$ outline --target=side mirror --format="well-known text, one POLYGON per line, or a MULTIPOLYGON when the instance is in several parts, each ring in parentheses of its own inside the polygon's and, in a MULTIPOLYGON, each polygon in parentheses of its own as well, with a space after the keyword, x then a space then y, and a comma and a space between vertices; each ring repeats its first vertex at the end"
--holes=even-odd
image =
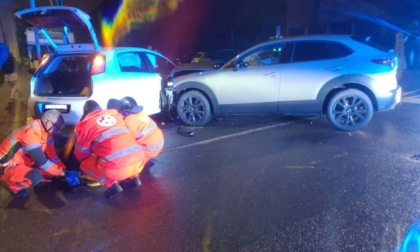
POLYGON ((29 72, 32 76, 35 72, 35 68, 29 68, 28 70, 28 74, 29 72))

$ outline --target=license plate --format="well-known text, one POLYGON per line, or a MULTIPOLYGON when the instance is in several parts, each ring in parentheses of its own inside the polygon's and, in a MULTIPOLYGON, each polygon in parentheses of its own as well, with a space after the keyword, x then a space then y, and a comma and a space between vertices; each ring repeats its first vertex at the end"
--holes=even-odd
POLYGON ((44 104, 44 111, 48 110, 55 109, 63 113, 69 113, 70 111, 70 105, 60 104, 44 104))

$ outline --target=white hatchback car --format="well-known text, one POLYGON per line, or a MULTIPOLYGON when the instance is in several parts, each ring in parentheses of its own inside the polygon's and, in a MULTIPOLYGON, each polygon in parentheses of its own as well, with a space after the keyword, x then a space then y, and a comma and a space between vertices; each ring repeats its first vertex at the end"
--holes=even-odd
POLYGON ((133 98, 144 107, 147 114, 155 114, 160 112, 163 105, 164 89, 166 85, 166 77, 176 65, 160 53, 142 48, 130 47, 101 48, 87 14, 76 8, 61 6, 48 6, 22 10, 14 14, 19 18, 27 22, 39 30, 40 40, 47 44, 50 52, 42 61, 40 65, 33 74, 30 85, 30 96, 28 100, 29 114, 35 118, 40 116, 47 109, 58 109, 63 112, 64 119, 67 124, 76 124, 81 118, 85 101, 92 99, 98 102, 105 109, 109 98, 119 99, 128 96, 133 98))
POLYGON ((283 38, 259 44, 243 52, 218 69, 175 77, 166 90, 171 112, 174 110, 183 123, 193 126, 202 126, 209 122, 213 114, 260 114, 274 113, 286 115, 326 115, 333 126, 340 130, 347 131, 359 130, 368 124, 372 117, 374 111, 383 111, 392 109, 401 101, 401 87, 397 84, 396 73, 398 63, 394 54, 380 49, 367 40, 345 35, 314 35, 283 38))

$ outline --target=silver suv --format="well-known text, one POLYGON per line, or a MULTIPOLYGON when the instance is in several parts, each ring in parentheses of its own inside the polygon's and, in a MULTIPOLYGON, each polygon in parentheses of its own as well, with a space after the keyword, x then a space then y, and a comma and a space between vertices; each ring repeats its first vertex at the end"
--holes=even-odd
POLYGON ((47 6, 23 10, 16 13, 17 17, 27 22, 39 30, 40 41, 45 44, 50 51, 43 59, 41 64, 33 74, 30 85, 30 96, 28 100, 29 112, 31 116, 38 117, 47 109, 59 109, 62 113, 67 124, 76 124, 79 120, 83 113, 83 106, 86 100, 91 99, 96 100, 104 109, 110 98, 122 98, 128 96, 132 97, 143 106, 147 114, 155 114, 160 112, 164 101, 163 87, 166 86, 166 77, 175 65, 167 58, 161 54, 147 49, 130 47, 104 48, 100 47, 87 14, 76 8, 59 6, 47 6))
POLYGON ((174 78, 166 90, 170 110, 175 111, 182 122, 192 126, 201 126, 207 124, 214 114, 261 114, 274 113, 286 115, 326 115, 333 126, 340 130, 347 131, 359 130, 368 124, 372 117, 374 111, 382 111, 393 109, 401 100, 401 89, 396 80, 397 59, 393 53, 382 50, 371 43, 368 38, 361 39, 345 35, 322 35, 291 37, 269 41, 257 45, 243 52, 218 69, 204 72, 194 73, 174 78))

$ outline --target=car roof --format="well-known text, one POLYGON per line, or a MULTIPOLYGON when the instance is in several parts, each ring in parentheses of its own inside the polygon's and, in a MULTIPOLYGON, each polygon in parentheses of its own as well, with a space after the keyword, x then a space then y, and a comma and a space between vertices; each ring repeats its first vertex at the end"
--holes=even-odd
POLYGON ((352 35, 342 34, 321 34, 319 35, 303 35, 291 36, 274 39, 268 40, 257 44, 249 48, 243 52, 241 54, 259 47, 278 43, 279 42, 297 41, 316 40, 322 40, 341 41, 351 39, 352 35))
POLYGON ((161 53, 157 52, 156 51, 141 47, 103 47, 102 46, 101 51, 117 51, 115 50, 124 51, 137 51, 146 52, 163 56, 161 53))
POLYGON ((141 47, 103 47, 102 49, 101 47, 101 52, 105 53, 122 52, 130 52, 134 51, 147 53, 154 54, 166 59, 166 60, 170 62, 175 66, 175 63, 174 63, 167 57, 161 53, 156 51, 141 47))
POLYGON ((275 43, 281 41, 285 41, 283 42, 289 41, 293 41, 300 40, 298 41, 313 40, 338 40, 347 39, 351 37, 351 35, 339 35, 321 34, 319 35, 301 35, 285 37, 280 38, 266 41, 259 44, 258 45, 275 43))

